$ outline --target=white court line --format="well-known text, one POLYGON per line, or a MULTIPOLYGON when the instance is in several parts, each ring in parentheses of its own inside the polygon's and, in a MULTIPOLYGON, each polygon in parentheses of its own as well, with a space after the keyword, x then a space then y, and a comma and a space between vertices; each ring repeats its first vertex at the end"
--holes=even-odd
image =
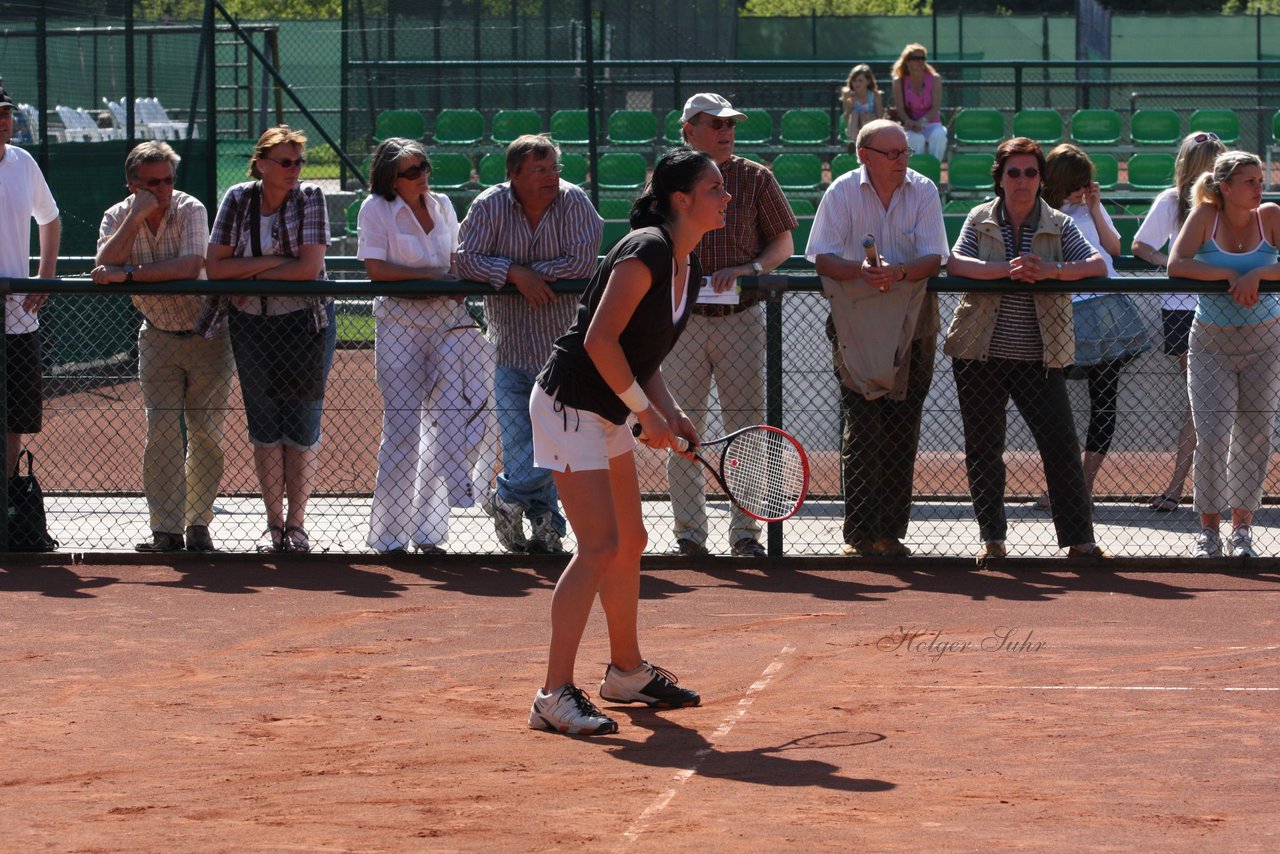
POLYGON ((680 786, 697 773, 699 765, 712 751, 716 741, 726 736, 737 722, 743 717, 754 701, 754 696, 765 688, 783 665, 783 659, 794 651, 796 647, 788 645, 781 650, 777 658, 766 667, 758 680, 748 687, 744 695, 707 740, 709 745, 695 752, 691 766, 677 771, 673 779, 673 785, 654 800, 639 816, 623 835, 624 839, 621 850, 634 843, 647 828, 648 824, 664 810, 676 795, 680 786))
POLYGON ((1228 692, 1249 693, 1280 692, 1280 687, 1250 687, 1178 686, 1117 686, 1095 685, 908 685, 851 685, 856 689, 883 690, 995 690, 1013 691, 1022 690, 1057 691, 1133 691, 1170 692, 1228 692))

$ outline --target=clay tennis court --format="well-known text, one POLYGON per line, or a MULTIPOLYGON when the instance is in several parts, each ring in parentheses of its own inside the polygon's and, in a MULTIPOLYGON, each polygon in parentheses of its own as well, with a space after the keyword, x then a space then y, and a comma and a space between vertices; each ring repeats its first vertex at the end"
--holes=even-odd
MULTIPOLYGON (((1275 718, 1280 705, 1280 575, 1062 571, 1061 561, 1025 561, 1005 571, 944 571, 921 563, 843 572, 835 561, 763 565, 723 558, 692 569, 646 568, 640 616, 646 653, 704 695, 703 707, 669 712, 617 708, 617 736, 573 738, 527 730, 527 708, 542 675, 549 597, 560 567, 457 558, 434 563, 312 556, 278 560, 184 557, 167 564, 87 562, 52 557, 7 558, 0 573, 0 849, 16 851, 709 851, 1060 850, 1273 851, 1280 845, 1275 718)), ((594 696, 607 655, 602 619, 595 615, 579 658, 579 680, 594 696)))

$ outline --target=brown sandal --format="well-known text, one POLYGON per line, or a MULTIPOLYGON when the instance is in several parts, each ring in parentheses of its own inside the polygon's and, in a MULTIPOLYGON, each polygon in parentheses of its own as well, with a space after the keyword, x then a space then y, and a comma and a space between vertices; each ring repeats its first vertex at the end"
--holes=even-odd
POLYGON ((309 553, 311 550, 311 546, 307 532, 302 526, 286 526, 283 532, 287 550, 292 552, 309 553))

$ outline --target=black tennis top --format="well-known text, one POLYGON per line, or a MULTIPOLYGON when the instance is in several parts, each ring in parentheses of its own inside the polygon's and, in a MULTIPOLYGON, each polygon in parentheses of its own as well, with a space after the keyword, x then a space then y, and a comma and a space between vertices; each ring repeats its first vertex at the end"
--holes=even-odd
POLYGON ((642 386, 654 375, 684 329, 692 307, 696 301, 702 280, 701 267, 695 255, 689 255, 688 293, 681 316, 673 321, 672 290, 673 248, 665 229, 656 226, 634 230, 615 245, 599 265, 582 296, 575 319, 568 331, 556 340, 551 357, 537 377, 538 385, 564 405, 593 412, 616 424, 624 424, 630 410, 605 382, 585 348, 585 337, 614 267, 621 262, 633 258, 639 259, 650 269, 652 284, 621 333, 620 343, 634 376, 642 386))

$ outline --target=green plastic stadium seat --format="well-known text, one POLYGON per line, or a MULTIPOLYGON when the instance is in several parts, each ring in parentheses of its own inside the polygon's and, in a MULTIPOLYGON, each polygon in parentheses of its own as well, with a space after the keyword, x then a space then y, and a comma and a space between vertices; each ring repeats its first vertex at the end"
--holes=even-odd
POLYGON ((472 164, 470 158, 466 154, 445 152, 434 152, 430 158, 432 169, 430 183, 433 189, 458 189, 468 186, 471 182, 472 164))
POLYGON ((812 216, 816 214, 816 206, 813 201, 807 199, 795 198, 789 198, 788 200, 793 213, 798 217, 805 216, 812 216))
POLYGON ((423 114, 415 110, 387 110, 378 114, 373 138, 378 142, 393 137, 402 137, 417 141, 424 139, 426 134, 426 120, 423 114))
POLYGON ((1131 118, 1131 138, 1136 145, 1173 145, 1179 143, 1181 136, 1181 119, 1175 111, 1167 109, 1146 109, 1135 112, 1131 118))
POLYGON ((1131 245, 1143 218, 1136 216, 1120 216, 1113 218, 1113 223, 1119 233, 1122 250, 1122 254, 1129 254, 1131 245))
POLYGON ((1095 167, 1095 180, 1103 190, 1114 188, 1119 182, 1119 162, 1115 155, 1107 153, 1095 153, 1089 156, 1095 167))
POLYGON ((635 153, 607 153, 600 157, 596 171, 596 183, 601 189, 616 190, 636 190, 643 185, 647 176, 647 165, 644 157, 635 153))
POLYGON ((581 109, 568 109, 556 111, 550 118, 550 135, 557 142, 563 146, 586 146, 589 142, 589 130, 588 111, 581 109))
POLYGON ((966 214, 976 205, 972 199, 958 199, 946 202, 943 207, 944 215, 959 214, 966 214))
POLYGON ((621 239, 630 231, 630 226, 628 221, 624 220, 618 221, 610 220, 606 220, 604 224, 601 247, 601 254, 605 254, 621 239))
POLYGON ((604 220, 629 220, 633 200, 622 198, 601 198, 600 202, 599 213, 604 220))
POLYGON ((1132 189, 1157 190, 1167 188, 1173 184, 1175 158, 1171 153, 1138 153, 1128 160, 1128 180, 1132 189))
POLYGON ((365 192, 361 191, 356 193, 354 200, 345 208, 345 231, 346 235, 354 237, 358 235, 358 215, 365 198, 365 192))
POLYGON ((500 110, 493 117, 491 124, 491 137, 494 143, 504 147, 521 135, 542 133, 542 122, 540 114, 533 110, 500 110))
POLYGON ((482 187, 488 187, 507 181, 505 159, 505 153, 493 152, 484 155, 481 159, 477 168, 478 182, 482 187))
POLYGON ((967 211, 963 212, 950 212, 944 213, 944 226, 946 231, 948 244, 953 245, 958 239, 964 223, 967 217, 967 211))
POLYGON ((588 162, 584 155, 576 153, 562 153, 560 160, 562 170, 561 175, 562 179, 572 184, 581 185, 587 182, 588 162))
POLYGON ((797 228, 793 230, 792 235, 793 243, 795 250, 798 254, 804 254, 808 243, 814 220, 814 216, 797 216, 797 228))
POLYGON ((1238 140, 1240 135, 1240 124, 1238 115, 1232 110, 1224 109, 1204 109, 1193 112, 1189 120, 1189 132, 1206 131, 1216 133, 1220 140, 1227 145, 1235 144, 1238 140))
POLYGON ((743 109, 739 110, 746 115, 745 119, 739 118, 735 130, 735 143, 740 146, 765 145, 772 141, 774 128, 772 118, 767 111, 758 109, 743 109))
POLYGON ((941 164, 935 156, 925 153, 912 155, 907 166, 912 169, 930 179, 936 185, 941 184, 941 164))
POLYGON ((479 111, 472 109, 448 109, 440 111, 437 115, 433 141, 438 145, 474 145, 484 137, 484 117, 479 111))
POLYGON ((750 161, 764 165, 765 161, 761 155, 756 152, 737 150, 735 149, 734 154, 737 156, 750 161))
POLYGON ((1017 112, 1013 120, 1013 136, 1030 138, 1043 146, 1056 145, 1062 141, 1064 133, 1064 123, 1061 115, 1057 110, 1043 109, 1028 109, 1017 112))
POLYGON ((657 135, 657 121, 652 112, 644 110, 618 110, 609 116, 607 128, 608 140, 611 145, 648 145, 653 143, 657 135))
POLYGON ((994 163, 994 155, 988 154, 968 153, 970 154, 955 154, 949 159, 948 170, 948 189, 953 190, 968 191, 991 190, 993 185, 991 170, 994 163))
POLYGON ((842 153, 834 156, 831 161, 830 166, 830 174, 833 181, 841 175, 854 170, 860 166, 857 155, 853 153, 842 153))
POLYGON ((785 145, 822 145, 827 143, 831 135, 831 121, 827 113, 821 110, 803 109, 793 109, 784 113, 781 119, 780 130, 780 140, 785 145))
POLYGON ((1004 115, 997 109, 963 109, 955 116, 952 128, 955 143, 963 145, 995 145, 1005 138, 1004 115))
POLYGON ((1081 145, 1114 145, 1119 141, 1122 131, 1120 116, 1114 110, 1104 109, 1083 109, 1075 112, 1071 117, 1070 126, 1072 140, 1081 145))
POLYGON ((684 143, 683 134, 683 128, 682 111, 674 109, 667 113, 664 123, 664 141, 670 145, 680 145, 684 143))
POLYGON ((772 166, 773 173, 779 184, 785 190, 809 190, 818 188, 822 181, 822 162, 816 155, 810 154, 788 153, 778 155, 774 160, 772 166))

